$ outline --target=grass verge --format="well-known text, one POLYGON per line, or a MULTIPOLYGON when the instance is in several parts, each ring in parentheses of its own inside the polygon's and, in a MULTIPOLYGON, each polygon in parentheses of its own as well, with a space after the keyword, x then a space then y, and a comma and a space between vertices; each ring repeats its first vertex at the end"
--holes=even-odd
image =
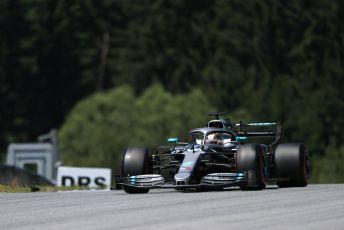
POLYGON ((51 192, 62 191, 81 190, 87 190, 91 188, 80 186, 65 187, 63 186, 19 186, 1 185, 0 183, 0 192, 12 193, 25 192, 51 192))

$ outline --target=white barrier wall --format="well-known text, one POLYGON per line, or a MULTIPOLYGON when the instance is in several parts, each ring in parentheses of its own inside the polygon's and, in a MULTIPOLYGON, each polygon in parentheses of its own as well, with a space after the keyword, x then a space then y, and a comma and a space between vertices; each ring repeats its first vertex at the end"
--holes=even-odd
POLYGON ((7 160, 7 164, 22 168, 29 169, 25 166, 33 166, 34 170, 30 170, 46 178, 51 181, 55 180, 54 175, 54 151, 53 146, 49 143, 13 143, 8 146, 7 160))
POLYGON ((58 169, 57 186, 87 186, 93 188, 100 187, 104 187, 111 188, 111 169, 107 168, 92 168, 76 167, 72 167, 60 166, 58 169))

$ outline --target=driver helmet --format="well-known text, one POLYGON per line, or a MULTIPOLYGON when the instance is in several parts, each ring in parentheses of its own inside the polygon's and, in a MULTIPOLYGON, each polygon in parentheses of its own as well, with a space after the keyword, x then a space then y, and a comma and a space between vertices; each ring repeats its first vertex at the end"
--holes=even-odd
POLYGON ((221 133, 212 133, 208 135, 207 136, 205 142, 207 144, 223 144, 222 136, 221 133))

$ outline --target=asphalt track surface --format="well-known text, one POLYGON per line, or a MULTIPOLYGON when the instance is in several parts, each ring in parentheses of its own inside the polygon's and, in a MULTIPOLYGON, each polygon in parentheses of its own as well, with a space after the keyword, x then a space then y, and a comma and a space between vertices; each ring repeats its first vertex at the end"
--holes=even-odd
POLYGON ((147 194, 130 195, 120 191, 88 191, 20 193, 8 194, 0 192, 0 229, 115 229, 201 229, 327 229, 344 229, 344 184, 329 184, 327 185, 310 185, 304 188, 293 188, 277 189, 274 185, 262 191, 241 191, 237 189, 231 189, 223 191, 203 192, 179 192, 172 189, 162 190, 152 190, 147 194))

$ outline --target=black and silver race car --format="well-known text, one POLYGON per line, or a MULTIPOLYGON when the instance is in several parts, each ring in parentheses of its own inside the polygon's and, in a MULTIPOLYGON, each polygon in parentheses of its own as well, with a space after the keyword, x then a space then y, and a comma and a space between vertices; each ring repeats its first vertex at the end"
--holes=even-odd
POLYGON ((221 189, 227 187, 238 186, 244 190, 257 190, 264 189, 268 183, 276 183, 280 187, 305 186, 309 183, 310 171, 310 159, 305 145, 301 143, 292 143, 280 144, 283 129, 279 123, 243 123, 233 124, 227 119, 220 119, 221 113, 210 113, 216 119, 209 121, 207 127, 194 129, 189 132, 190 143, 178 142, 178 138, 169 138, 168 142, 173 142, 172 146, 161 146, 151 151, 146 148, 133 147, 125 149, 121 167, 121 175, 116 179, 118 184, 128 193, 145 193, 154 188, 173 188, 184 191, 188 190, 221 189), (273 140, 267 143, 257 143, 252 141, 263 137, 267 137, 273 140))

